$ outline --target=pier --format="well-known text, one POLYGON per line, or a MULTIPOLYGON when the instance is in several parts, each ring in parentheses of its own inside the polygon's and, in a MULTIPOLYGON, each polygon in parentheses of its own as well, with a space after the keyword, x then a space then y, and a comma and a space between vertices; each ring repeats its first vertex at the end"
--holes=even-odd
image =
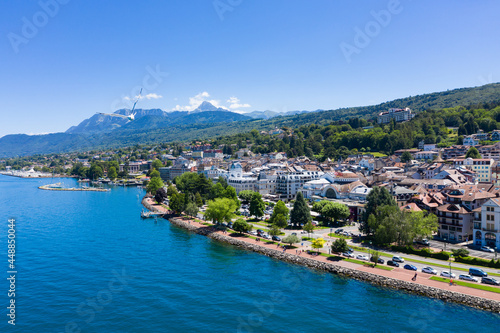
POLYGON ((90 187, 76 188, 68 188, 62 187, 60 183, 55 183, 57 184, 51 184, 43 185, 37 188, 44 190, 61 191, 84 191, 103 192, 109 192, 110 190, 111 189, 97 188, 90 187))

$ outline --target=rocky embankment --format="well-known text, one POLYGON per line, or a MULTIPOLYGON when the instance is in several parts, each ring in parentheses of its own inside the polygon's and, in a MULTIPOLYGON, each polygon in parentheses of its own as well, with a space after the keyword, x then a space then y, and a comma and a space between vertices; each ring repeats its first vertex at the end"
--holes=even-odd
MULTIPOLYGON (((170 217, 169 220, 172 224, 191 231, 211 238, 215 240, 231 244, 246 250, 257 252, 276 259, 308 267, 314 269, 320 270, 370 283, 378 286, 405 291, 411 293, 434 298, 449 302, 458 303, 472 307, 497 313, 500 313, 500 302, 436 288, 382 276, 336 265, 332 263, 326 263, 316 260, 268 248, 248 242, 216 232, 215 228, 207 226, 201 227, 197 226, 177 217, 170 217)), ((143 201, 144 206, 151 210, 156 210, 144 200, 143 201)))

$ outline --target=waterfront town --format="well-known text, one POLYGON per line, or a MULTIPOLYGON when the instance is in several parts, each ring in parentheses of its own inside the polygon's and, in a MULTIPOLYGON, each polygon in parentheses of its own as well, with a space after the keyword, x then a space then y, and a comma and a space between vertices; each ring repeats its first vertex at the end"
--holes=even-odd
MULTIPOLYGON (((344 204, 349 210, 348 222, 360 222, 363 216, 366 199, 374 186, 386 188, 390 193, 401 210, 414 211, 423 211, 435 214, 438 219, 438 229, 434 236, 436 240, 449 243, 467 243, 478 249, 485 247, 500 249, 500 131, 495 130, 490 133, 479 133, 464 137, 463 144, 439 149, 436 144, 420 142, 418 148, 397 150, 390 156, 378 153, 356 153, 335 161, 328 158, 321 162, 304 156, 289 158, 285 152, 253 153, 251 142, 239 150, 237 144, 215 146, 205 141, 171 145, 137 146, 124 149, 41 156, 19 160, 0 160, 0 169, 3 174, 25 177, 50 177, 70 174, 104 183, 120 185, 146 185, 152 169, 157 169, 163 182, 168 183, 187 172, 202 174, 215 184, 221 176, 238 193, 246 190, 258 192, 264 200, 272 202, 293 200, 299 191, 310 202, 327 200, 344 204), (478 142, 487 140, 493 144, 482 145, 478 142)), ((379 114, 378 123, 389 122, 391 116, 399 122, 414 118, 410 110, 406 109, 393 109, 379 114)), ((294 135, 293 130, 276 128, 259 134, 281 138, 294 135)))

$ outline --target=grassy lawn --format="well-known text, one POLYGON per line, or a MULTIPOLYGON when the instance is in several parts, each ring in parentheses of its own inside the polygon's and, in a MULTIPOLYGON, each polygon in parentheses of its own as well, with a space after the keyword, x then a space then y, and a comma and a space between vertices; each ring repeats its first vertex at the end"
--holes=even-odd
MULTIPOLYGON (((345 261, 361 265, 373 267, 373 264, 369 263, 368 262, 340 256, 336 255, 331 255, 324 253, 320 253, 320 255, 329 258, 331 258, 336 261, 345 261)), ((391 271, 393 270, 393 267, 378 265, 374 267, 376 268, 391 271)))
POLYGON ((341 235, 333 233, 329 233, 328 236, 336 238, 351 239, 353 238, 349 236, 347 236, 341 235))
POLYGON ((371 154, 375 157, 386 157, 387 155, 382 153, 376 152, 367 152, 367 154, 371 154))
MULTIPOLYGON (((500 293, 500 288, 491 286, 489 286, 477 283, 471 283, 458 280, 454 280, 454 284, 472 288, 488 291, 498 293, 500 293)), ((447 283, 449 284, 450 279, 441 277, 433 276, 429 279, 447 283)))

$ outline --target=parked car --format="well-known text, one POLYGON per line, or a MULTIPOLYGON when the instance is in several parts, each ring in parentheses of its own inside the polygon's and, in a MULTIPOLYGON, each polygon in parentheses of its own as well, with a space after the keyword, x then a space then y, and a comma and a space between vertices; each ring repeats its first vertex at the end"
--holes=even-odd
MULTIPOLYGON (((377 263, 382 264, 386 263, 385 262, 384 259, 383 259, 379 257, 377 261, 377 263)), ((375 262, 375 257, 372 256, 370 259, 370 261, 375 262)))
POLYGON ((387 265, 395 267, 399 267, 399 263, 392 260, 389 260, 387 263, 387 265))
POLYGON ((488 274, 486 272, 479 268, 469 268, 469 274, 473 276, 486 277, 488 274))
POLYGON ((366 255, 362 255, 360 254, 356 256, 356 259, 360 260, 364 260, 368 261, 369 260, 367 256, 366 255))
POLYGON ((482 246, 481 249, 483 251, 493 253, 495 252, 494 249, 493 249, 488 246, 482 246))
POLYGON ((272 236, 272 240, 275 241, 276 241, 280 242, 281 240, 282 239, 278 236, 272 236))
POLYGON ((456 277, 455 273, 451 273, 451 275, 449 271, 442 271, 440 275, 440 276, 450 278, 454 278, 456 277))
POLYGON ((257 233, 259 234, 263 234, 265 232, 261 229, 257 229, 257 233))
POLYGON ((405 260, 402 257, 398 256, 393 256, 392 261, 402 263, 404 263, 405 260))
POLYGON ((344 231, 342 230, 344 229, 337 229, 336 231, 335 229, 335 234, 339 234, 344 231))
POLYGON ((484 277, 481 279, 481 283, 483 283, 493 285, 500 285, 500 281, 495 279, 491 277, 484 277))
POLYGON ((404 269, 410 270, 417 271, 417 267, 415 266, 410 264, 406 264, 405 266, 404 264, 404 269))
POLYGON ((262 238, 267 239, 271 239, 271 237, 267 234, 262 234, 262 238))
POLYGON ((347 257, 354 258, 354 254, 351 252, 345 252, 343 253, 342 254, 342 255, 347 257))
POLYGON ((431 267, 424 267, 423 269, 422 267, 422 272, 425 273, 432 274, 436 275, 437 274, 437 270, 431 267))
POLYGON ((297 234, 298 233, 294 232, 290 234, 293 235, 297 236, 297 234))
POLYGON ((460 276, 459 274, 459 279, 462 280, 474 282, 479 282, 479 279, 470 275, 465 274, 461 274, 460 276))
POLYGON ((256 231, 253 230, 248 233, 255 236, 257 236, 258 235, 256 231))
POLYGON ((430 242, 426 239, 420 239, 422 240, 417 240, 416 243, 419 244, 427 246, 431 245, 430 244, 430 242))
POLYGON ((232 229, 233 225, 233 223, 232 222, 228 222, 227 224, 227 228, 228 227, 232 229))

